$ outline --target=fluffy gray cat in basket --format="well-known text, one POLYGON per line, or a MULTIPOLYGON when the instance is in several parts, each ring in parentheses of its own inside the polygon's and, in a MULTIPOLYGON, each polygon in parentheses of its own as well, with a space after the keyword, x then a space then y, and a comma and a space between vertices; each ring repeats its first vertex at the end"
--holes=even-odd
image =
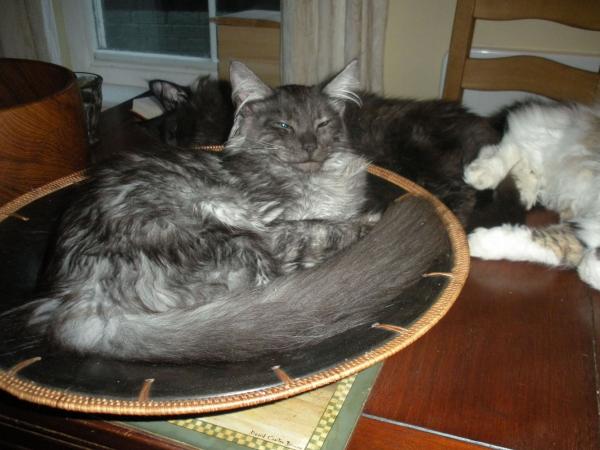
POLYGON ((30 340, 45 339, 66 350, 112 358, 158 362, 238 361, 315 344, 356 326, 370 326, 399 294, 417 282, 425 270, 447 249, 446 233, 431 204, 413 195, 391 204, 383 215, 366 208, 367 161, 351 147, 342 115, 348 104, 359 103, 356 63, 352 63, 324 86, 285 86, 272 90, 240 62, 231 66, 235 120, 223 153, 218 155, 190 149, 164 147, 147 152, 124 151, 94 169, 81 195, 63 217, 54 257, 48 271, 47 291, 43 298, 2 316, 6 325, 18 314, 29 313, 27 334, 30 340))

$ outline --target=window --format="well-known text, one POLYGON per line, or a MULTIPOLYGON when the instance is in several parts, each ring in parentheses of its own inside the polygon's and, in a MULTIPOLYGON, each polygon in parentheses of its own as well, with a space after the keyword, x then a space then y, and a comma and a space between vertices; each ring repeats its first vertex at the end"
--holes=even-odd
POLYGON ((164 54, 216 59, 216 50, 211 38, 211 29, 209 18, 214 15, 215 2, 206 0, 173 0, 169 1, 143 0, 132 1, 112 0, 95 0, 94 11, 99 49, 108 50, 164 54))
POLYGON ((279 0, 256 0, 252 1, 226 0, 128 0, 95 0, 94 12, 99 49, 188 56, 202 58, 216 59, 215 39, 211 36, 210 18, 216 15, 224 15, 251 9, 271 10, 278 11, 280 7, 279 0))
POLYGON ((111 106, 134 96, 146 90, 148 81, 155 78, 167 79, 182 84, 188 84, 201 75, 217 75, 217 56, 216 26, 209 21, 213 16, 252 9, 280 10, 280 0, 54 0, 57 22, 64 24, 64 39, 67 52, 62 61, 74 70, 98 73, 104 77, 103 93, 105 106, 111 106))

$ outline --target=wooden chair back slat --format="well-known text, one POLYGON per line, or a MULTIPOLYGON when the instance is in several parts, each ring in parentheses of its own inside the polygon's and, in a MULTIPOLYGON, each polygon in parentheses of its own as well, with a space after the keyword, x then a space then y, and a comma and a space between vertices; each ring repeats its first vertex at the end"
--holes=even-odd
POLYGON ((544 58, 533 56, 513 56, 515 57, 484 59, 468 59, 465 65, 462 85, 463 89, 486 90, 493 90, 488 86, 493 85, 494 90, 513 90, 529 92, 545 96, 557 100, 566 101, 570 100, 587 103, 596 97, 598 86, 598 74, 564 65, 544 58), (565 79, 570 81, 564 84, 565 79))
POLYGON ((477 0, 473 14, 476 19, 493 20, 504 20, 537 19, 551 21, 578 28, 600 31, 600 2, 595 0, 477 0))
POLYGON ((448 100, 461 101, 464 89, 496 91, 523 91, 542 95, 558 100, 570 100, 586 103, 600 101, 600 73, 575 68, 540 57, 530 56, 519 56, 504 58, 478 59, 470 58, 473 37, 476 21, 480 19, 491 20, 543 19, 575 27, 591 30, 600 31, 600 0, 576 0, 567 2, 559 0, 458 0, 455 15, 448 59, 443 98, 448 100))

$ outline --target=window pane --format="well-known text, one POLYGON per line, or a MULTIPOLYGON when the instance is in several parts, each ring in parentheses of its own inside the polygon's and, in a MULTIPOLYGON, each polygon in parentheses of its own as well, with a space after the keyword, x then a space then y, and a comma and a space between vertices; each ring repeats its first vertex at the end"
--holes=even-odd
POLYGON ((233 13, 249 10, 259 10, 280 11, 280 0, 217 0, 216 4, 217 14, 218 15, 233 13))
POLYGON ((99 29, 99 35, 104 35, 104 43, 100 41, 100 47, 108 49, 202 57, 210 58, 210 45, 208 0, 101 0, 101 12, 103 31, 99 29))

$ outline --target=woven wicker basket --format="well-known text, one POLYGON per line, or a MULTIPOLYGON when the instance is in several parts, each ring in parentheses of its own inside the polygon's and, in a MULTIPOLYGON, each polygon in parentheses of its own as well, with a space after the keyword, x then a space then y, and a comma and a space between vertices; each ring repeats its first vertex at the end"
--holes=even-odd
MULTIPOLYGON (((378 326, 348 331, 321 344, 292 354, 232 365, 158 365, 108 360, 92 357, 87 358, 35 348, 12 354, 8 346, 9 336, 0 335, 0 384, 0 388, 24 400, 52 407, 79 412, 147 416, 166 416, 204 413, 253 406, 292 396, 342 379, 385 359, 412 343, 430 329, 450 308, 462 288, 469 270, 469 256, 465 235, 456 218, 439 200, 417 185, 395 174, 373 165, 369 172, 397 195, 417 195, 434 206, 447 234, 448 251, 405 296, 403 309, 391 313, 378 326)), ((7 310, 24 301, 33 291, 47 252, 50 230, 56 223, 61 210, 69 202, 84 174, 76 173, 25 194, 0 208, 0 277, 2 310, 7 310)))

